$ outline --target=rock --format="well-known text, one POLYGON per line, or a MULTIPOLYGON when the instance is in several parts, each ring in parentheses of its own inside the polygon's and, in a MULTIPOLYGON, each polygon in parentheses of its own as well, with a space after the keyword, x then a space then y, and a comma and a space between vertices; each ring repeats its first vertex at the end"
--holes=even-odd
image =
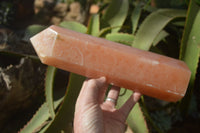
POLYGON ((56 6, 54 7, 54 11, 57 12, 65 12, 67 9, 67 4, 65 3, 60 3, 56 4, 56 6))
POLYGON ((84 16, 85 16, 83 11, 83 14, 81 11, 81 6, 79 2, 73 2, 70 6, 70 10, 64 18, 64 21, 76 21, 82 23, 83 23, 85 19, 84 16))
POLYGON ((16 131, 24 125, 26 121, 32 117, 31 111, 33 114, 34 112, 40 105, 43 102, 44 98, 44 80, 45 66, 40 64, 41 63, 35 63, 30 59, 26 58, 22 58, 18 64, 16 65, 10 65, 5 68, 0 68, 0 114, 1 112, 0 119, 0 128, 1 132, 13 132, 15 129, 16 131), (15 122, 18 121, 17 123, 15 122))
POLYGON ((38 12, 48 13, 54 11, 52 10, 55 5, 55 1, 53 0, 35 0, 34 4, 34 8, 35 14, 40 13, 38 12))
POLYGON ((95 4, 93 4, 92 6, 91 4, 90 10, 90 14, 94 14, 98 13, 99 10, 99 6, 95 4))
POLYGON ((34 6, 35 4, 34 9, 36 14, 44 7, 44 3, 43 0, 35 0, 34 6))
POLYGON ((53 9, 56 14, 60 17, 64 17, 66 14, 68 7, 69 6, 65 3, 59 3, 55 5, 54 9, 53 9))
POLYGON ((61 18, 54 16, 51 18, 51 24, 57 25, 61 22, 61 18))
POLYGON ((0 28, 0 49, 5 49, 7 46, 6 45, 8 41, 9 35, 10 33, 11 35, 11 30, 3 27, 4 28, 0 28))
POLYGON ((70 7, 70 12, 77 13, 75 14, 80 14, 81 8, 81 6, 79 2, 75 2, 71 4, 70 7))

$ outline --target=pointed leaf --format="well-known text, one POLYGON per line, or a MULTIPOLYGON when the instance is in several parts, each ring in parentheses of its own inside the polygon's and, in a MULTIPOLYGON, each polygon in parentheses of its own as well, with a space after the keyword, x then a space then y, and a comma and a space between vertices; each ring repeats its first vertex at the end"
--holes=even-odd
POLYGON ((49 123, 49 118, 52 118, 52 119, 55 117, 52 117, 52 111, 53 111, 53 112, 55 116, 54 110, 59 106, 63 99, 63 97, 58 98, 51 103, 53 99, 53 95, 51 98, 53 87, 52 89, 53 85, 54 79, 56 68, 51 66, 50 65, 47 69, 45 84, 46 89, 45 90, 47 102, 46 102, 40 107, 36 113, 31 119, 24 127, 21 131, 21 132, 25 132, 25 133, 29 132, 33 132, 37 130, 38 131, 49 123), (52 110, 50 112, 50 108, 52 110), (52 109, 50 107, 54 108, 52 109), (50 104, 51 106, 49 106, 50 104))
POLYGON ((23 38, 24 41, 29 41, 30 40, 30 36, 31 37, 38 33, 48 27, 40 25, 38 25, 34 24, 36 25, 31 25, 26 28, 24 37, 23 38))
POLYGON ((46 74, 45 85, 45 95, 47 104, 52 118, 52 120, 55 116, 54 108, 53 99, 53 89, 55 74, 56 72, 56 68, 52 66, 48 66, 46 74))
MULTIPOLYGON (((110 26, 110 27, 121 26, 122 26, 127 16, 129 7, 129 1, 127 0, 112 0, 112 2, 110 4, 103 17, 103 20, 107 22, 110 26)), ((112 29, 112 32, 116 32, 120 30, 120 28, 115 28, 117 29, 112 29)))
POLYGON ((139 19, 140 18, 142 9, 140 3, 137 3, 137 4, 133 11, 131 16, 132 26, 132 34, 134 34, 136 30, 138 25, 139 19))
POLYGON ((171 21, 176 18, 183 17, 187 16, 186 15, 186 11, 185 10, 167 9, 160 9, 150 14, 143 22, 139 28, 138 32, 137 32, 132 46, 137 48, 145 50, 149 50, 152 44, 156 37, 165 26, 171 21))
MULTIPOLYGON (((129 126, 132 130, 135 133, 147 133, 149 132, 147 126, 146 121, 139 105, 139 103, 137 103, 134 107, 129 114, 128 119, 127 117, 127 122, 129 126)), ((119 96, 117 103, 117 108, 120 108, 128 99, 132 94, 133 92, 129 90, 124 90, 122 87, 120 93, 121 94, 125 91, 127 91, 123 94, 125 95, 119 96)))
POLYGON ((89 34, 93 36, 98 36, 100 28, 99 18, 99 14, 96 14, 92 16, 89 22, 87 34, 89 34))
POLYGON ((143 114, 139 104, 138 102, 137 104, 135 104, 134 108, 129 115, 127 119, 128 124, 134 132, 135 133, 148 133, 149 131, 147 126, 146 121, 143 114))
POLYGON ((153 42, 153 46, 155 46, 162 40, 169 35, 166 31, 163 30, 161 31, 160 32, 156 37, 153 42))
POLYGON ((200 20, 200 7, 196 4, 194 0, 191 0, 190 3, 188 11, 188 15, 187 17, 186 24, 183 36, 181 45, 180 58, 182 60, 187 64, 190 69, 192 73, 191 75, 189 87, 187 91, 186 96, 182 99, 181 104, 182 113, 185 114, 187 114, 189 110, 190 102, 192 97, 194 84, 196 76, 197 69, 199 60, 200 52, 200 46, 199 48, 200 41, 200 26, 199 28, 200 20))
POLYGON ((106 39, 112 41, 125 44, 131 46, 132 41, 133 43, 134 37, 134 36, 129 34, 123 33, 111 33, 106 35, 106 39))
POLYGON ((180 27, 184 27, 185 25, 185 21, 181 20, 183 21, 177 21, 171 23, 174 25, 180 27))
POLYGON ((111 33, 109 32, 113 29, 120 28, 122 26, 116 26, 114 27, 108 27, 101 29, 98 35, 98 37, 105 37, 107 35, 105 34, 111 33))
POLYGON ((85 77, 71 73, 68 86, 67 89, 67 91, 63 101, 63 103, 57 113, 55 119, 51 122, 47 128, 46 133, 52 132, 54 133, 61 132, 62 130, 70 133, 72 129, 73 128, 69 125, 72 124, 73 119, 74 115, 76 99, 77 99, 79 92, 82 86, 82 84, 85 79, 85 77))
POLYGON ((29 26, 28 26, 25 32, 27 33, 25 34, 30 34, 28 35, 33 36, 46 28, 46 26, 38 25, 31 25, 29 26))
MULTIPOLYGON (((49 112, 49 109, 46 102, 41 105, 41 106, 31 119, 23 128, 24 129, 21 129, 20 133, 29 133, 29 132, 31 133, 37 130, 38 131, 42 128, 47 124, 49 123, 48 120, 50 117, 51 116, 49 112)), ((63 97, 59 99, 55 101, 54 102, 54 109, 55 109, 59 106, 63 99, 63 97)))
POLYGON ((82 33, 86 33, 87 32, 87 28, 82 24, 74 21, 64 21, 60 23, 59 26, 72 30, 82 33))
POLYGON ((48 108, 47 103, 44 103, 39 109, 33 117, 29 122, 20 132, 21 133, 31 133, 33 132, 44 124, 45 124, 45 123, 48 119, 50 116, 50 114, 48 108))

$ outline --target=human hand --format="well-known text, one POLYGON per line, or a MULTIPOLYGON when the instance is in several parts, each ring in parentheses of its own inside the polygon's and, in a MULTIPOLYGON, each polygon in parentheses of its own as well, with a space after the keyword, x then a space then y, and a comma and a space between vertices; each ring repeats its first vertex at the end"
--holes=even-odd
POLYGON ((84 82, 76 103, 75 113, 74 124, 74 133, 124 133, 126 127, 125 122, 127 118, 129 113, 133 107, 140 98, 141 94, 138 92, 133 93, 123 106, 119 109, 116 109, 115 106, 116 105, 115 101, 117 101, 120 89, 119 87, 113 86, 111 88, 108 94, 108 97, 106 101, 104 101, 105 94, 108 87, 108 83, 107 85, 105 77, 102 77, 98 79, 89 79, 84 82))

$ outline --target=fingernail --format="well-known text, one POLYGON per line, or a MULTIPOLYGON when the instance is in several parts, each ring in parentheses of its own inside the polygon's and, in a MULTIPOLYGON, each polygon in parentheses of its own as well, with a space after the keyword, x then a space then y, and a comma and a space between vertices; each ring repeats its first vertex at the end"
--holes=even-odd
POLYGON ((106 77, 103 76, 103 77, 98 78, 103 82, 106 82, 106 77))

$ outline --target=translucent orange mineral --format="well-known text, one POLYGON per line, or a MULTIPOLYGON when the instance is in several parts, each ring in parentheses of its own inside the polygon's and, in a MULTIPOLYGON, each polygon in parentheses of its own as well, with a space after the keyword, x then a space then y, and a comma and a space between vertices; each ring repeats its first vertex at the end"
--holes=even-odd
POLYGON ((160 55, 146 51, 141 50, 113 42, 107 40, 76 32, 56 26, 51 26, 30 39, 39 57, 44 64, 51 65, 65 70, 92 78, 97 78, 101 76, 105 76, 108 83, 112 83, 114 85, 141 92, 143 94, 160 99, 174 102, 182 98, 185 94, 190 78, 191 73, 185 63, 179 60, 160 55))

